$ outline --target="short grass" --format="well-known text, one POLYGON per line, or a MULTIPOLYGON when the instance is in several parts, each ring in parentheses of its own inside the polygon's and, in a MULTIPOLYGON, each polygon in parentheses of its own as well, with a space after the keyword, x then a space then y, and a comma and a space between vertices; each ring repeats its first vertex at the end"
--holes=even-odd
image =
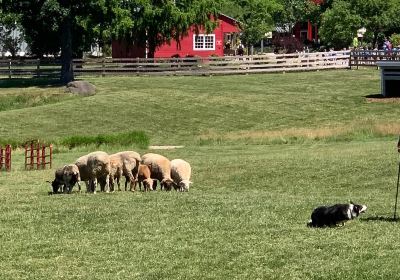
MULTIPOLYGON (((301 73, 212 77, 148 77, 88 78, 96 85, 98 92, 96 96, 85 98, 75 98, 54 104, 16 110, 11 110, 0 113, 0 138, 14 137, 21 140, 41 138, 61 138, 73 135, 91 135, 106 134, 129 131, 143 131, 151 138, 151 145, 185 145, 229 141, 261 144, 271 142, 271 139, 316 138, 334 137, 340 135, 360 136, 369 135, 393 135, 399 131, 400 123, 392 117, 400 113, 399 103, 384 103, 368 102, 366 96, 375 95, 380 91, 378 70, 354 71, 345 71, 341 70, 301 73)), ((49 93, 59 92, 60 88, 43 86, 26 87, 25 92, 40 90, 49 93)), ((5 93, 16 94, 20 89, 3 88, 5 93)))
MULTIPOLYGON (((157 151, 171 158, 184 158, 192 164, 194 184, 189 193, 161 192, 142 193, 118 192, 110 194, 47 195, 50 188, 46 181, 52 178, 55 167, 72 162, 78 157, 97 148, 111 153, 131 147, 104 144, 99 147, 57 147, 52 170, 23 171, 23 150, 14 150, 12 173, 0 172, 0 279, 397 279, 400 271, 396 257, 400 254, 400 223, 392 222, 395 189, 398 168, 395 129, 400 123, 395 117, 400 111, 397 103, 368 103, 364 97, 379 92, 379 72, 365 70, 222 77, 168 77, 90 78, 100 92, 95 96, 62 101, 38 107, 0 112, 0 137, 60 139, 69 135, 94 135, 107 132, 146 131, 152 144, 186 145, 181 149, 157 151), (339 228, 312 229, 305 227, 312 209, 319 205, 351 200, 368 205, 367 213, 339 228)), ((138 153, 147 153, 149 149, 137 148, 138 153)))

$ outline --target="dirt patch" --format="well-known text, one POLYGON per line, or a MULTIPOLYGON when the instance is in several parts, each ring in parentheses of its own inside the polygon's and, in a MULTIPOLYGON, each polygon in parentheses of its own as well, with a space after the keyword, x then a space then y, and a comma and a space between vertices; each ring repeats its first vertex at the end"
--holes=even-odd
POLYGON ((273 139, 273 138, 296 137, 303 137, 311 139, 320 138, 325 138, 346 133, 352 129, 348 127, 334 127, 332 128, 317 128, 313 129, 303 128, 293 128, 281 130, 273 131, 245 131, 235 132, 220 134, 213 133, 205 134, 201 135, 202 138, 210 139, 218 138, 222 138, 228 140, 251 139, 257 139, 268 138, 273 139))
POLYGON ((400 97, 385 97, 380 94, 373 94, 375 95, 371 95, 365 96, 367 102, 372 103, 400 103, 400 97))
POLYGON ((173 146, 171 145, 167 146, 163 145, 165 146, 149 146, 149 149, 156 150, 166 150, 173 149, 182 148, 185 146, 173 146))
POLYGON ((225 133, 210 132, 201 134, 200 138, 204 140, 220 139, 227 140, 254 139, 283 139, 293 137, 311 139, 324 139, 332 137, 342 136, 348 134, 350 135, 359 132, 363 132, 372 134, 387 135, 397 135, 400 130, 400 123, 392 122, 394 123, 362 123, 356 122, 347 125, 335 127, 305 128, 294 128, 279 130, 246 131, 231 132, 225 133))

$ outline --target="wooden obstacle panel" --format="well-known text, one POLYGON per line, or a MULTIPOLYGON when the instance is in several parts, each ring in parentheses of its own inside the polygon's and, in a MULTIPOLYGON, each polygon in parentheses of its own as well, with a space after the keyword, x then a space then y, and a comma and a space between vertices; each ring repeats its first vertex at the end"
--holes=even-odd
POLYGON ((11 170, 11 154, 12 152, 11 145, 7 145, 3 148, 4 147, 0 146, 0 170, 12 171, 11 170))
POLYGON ((25 169, 27 170, 40 169, 45 169, 48 165, 50 169, 52 166, 52 157, 53 149, 52 144, 48 145, 33 142, 29 144, 31 145, 26 145, 25 148, 25 169))

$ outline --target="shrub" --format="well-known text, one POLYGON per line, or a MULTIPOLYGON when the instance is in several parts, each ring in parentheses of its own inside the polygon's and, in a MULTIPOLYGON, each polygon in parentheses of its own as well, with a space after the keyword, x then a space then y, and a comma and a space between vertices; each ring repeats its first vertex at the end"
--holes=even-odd
POLYGON ((140 131, 134 131, 130 132, 115 134, 108 135, 86 136, 73 136, 65 138, 60 141, 60 144, 71 148, 79 146, 84 146, 92 144, 99 146, 103 144, 118 144, 124 146, 128 145, 132 145, 136 146, 140 148, 147 148, 149 144, 149 138, 144 132, 140 131))
POLYGON ((395 33, 390 36, 390 40, 392 44, 393 48, 394 47, 400 46, 400 34, 397 34, 395 33))
POLYGON ((277 36, 272 40, 272 44, 275 46, 275 50, 277 53, 280 49, 287 53, 292 53, 294 52, 303 50, 303 44, 296 38, 292 36, 277 36))

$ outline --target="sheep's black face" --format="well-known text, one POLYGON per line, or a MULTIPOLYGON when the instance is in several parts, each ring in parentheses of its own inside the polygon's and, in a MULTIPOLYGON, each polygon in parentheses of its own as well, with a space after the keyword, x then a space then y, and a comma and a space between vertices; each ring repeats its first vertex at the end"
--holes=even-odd
POLYGON ((152 191, 153 189, 153 183, 146 180, 143 181, 144 188, 145 190, 149 190, 152 191))
POLYGON ((55 180, 51 183, 52 187, 53 193, 58 193, 58 191, 60 188, 60 184, 55 180))
POLYGON ((166 191, 170 191, 172 189, 173 185, 174 185, 172 180, 166 179, 168 180, 164 180, 162 183, 163 187, 166 191))

